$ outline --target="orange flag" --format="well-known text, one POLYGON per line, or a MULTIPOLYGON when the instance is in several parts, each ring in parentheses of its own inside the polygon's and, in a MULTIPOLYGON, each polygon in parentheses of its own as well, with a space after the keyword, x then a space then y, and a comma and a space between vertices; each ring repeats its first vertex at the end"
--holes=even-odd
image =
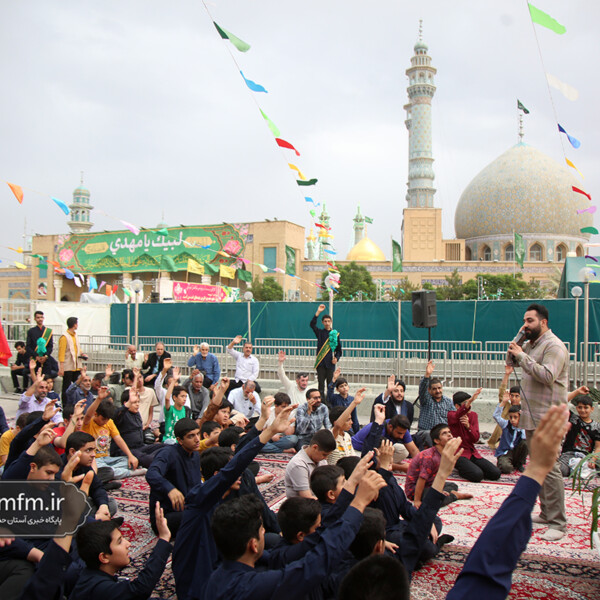
POLYGON ((9 183, 7 181, 7 184, 10 188, 15 196, 17 198, 18 202, 22 204, 23 198, 23 191, 21 187, 15 184, 9 183))
POLYGON ((106 294, 107 296, 111 296, 112 292, 112 286, 108 284, 106 284, 105 288, 106 294))

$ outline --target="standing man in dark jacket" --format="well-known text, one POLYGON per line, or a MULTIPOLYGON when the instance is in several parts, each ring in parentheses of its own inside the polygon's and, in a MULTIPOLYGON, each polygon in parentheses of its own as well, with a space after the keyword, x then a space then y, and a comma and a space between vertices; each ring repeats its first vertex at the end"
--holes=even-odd
POLYGON ((340 337, 337 331, 332 329, 332 319, 330 315, 326 314, 321 317, 323 329, 317 326, 317 318, 325 309, 325 304, 320 304, 310 324, 317 338, 317 354, 315 364, 318 380, 318 386, 321 398, 325 398, 325 380, 328 386, 332 382, 335 369, 338 362, 342 355, 342 349, 340 337))
POLYGON ((34 314, 36 325, 28 330, 26 342, 26 348, 29 356, 34 356, 38 351, 38 339, 43 338, 46 346, 46 352, 48 355, 52 354, 53 348, 52 330, 44 325, 44 312, 37 310, 34 314))

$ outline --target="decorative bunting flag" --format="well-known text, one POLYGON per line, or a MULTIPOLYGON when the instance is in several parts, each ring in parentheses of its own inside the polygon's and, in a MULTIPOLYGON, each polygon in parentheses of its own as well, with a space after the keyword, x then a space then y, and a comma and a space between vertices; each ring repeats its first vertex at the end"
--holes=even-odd
POLYGON ((577 149, 581 146, 581 142, 577 139, 569 135, 563 127, 559 124, 558 123, 558 128, 559 132, 564 133, 567 137, 572 146, 576 149, 577 149))
POLYGON ((365 223, 370 224, 374 223, 373 222, 373 219, 369 217, 366 216, 364 217, 365 223))
POLYGON ((268 93, 266 89, 262 86, 258 84, 253 81, 246 78, 241 70, 240 69, 240 73, 247 85, 249 89, 255 92, 261 92, 268 93))
POLYGON ((401 245, 396 241, 392 239, 392 272, 402 272, 403 268, 402 257, 402 252, 401 245))
POLYGON ((329 262, 326 263, 332 270, 336 270, 335 271, 339 270, 338 267, 334 264, 329 262))
POLYGON ((128 297, 132 297, 132 292, 128 289, 129 288, 123 287, 123 293, 128 297))
POLYGON ((579 93, 577 89, 573 87, 568 84, 563 82, 553 75, 548 73, 546 73, 547 80, 549 85, 553 87, 562 93, 564 97, 571 101, 575 101, 579 98, 579 93))
POLYGON ((67 279, 73 280, 75 277, 74 273, 70 270, 66 268, 64 270, 64 274, 67 279))
POLYGON ((233 34, 221 27, 215 22, 213 22, 222 39, 228 40, 241 52, 247 52, 251 46, 233 34))
POLYGON ((136 236, 140 234, 140 229, 134 225, 126 221, 122 220, 120 220, 121 223, 136 236))
POLYGON ((74 283, 77 287, 81 287, 82 285, 80 279, 79 281, 79 277, 74 277, 73 280, 74 283))
POLYGON ((288 163, 288 167, 289 165, 290 169, 295 170, 298 174, 301 180, 305 180, 307 179, 297 166, 291 163, 288 163))
POLYGON ((315 223, 315 227, 316 226, 325 230, 329 230, 332 228, 327 227, 324 225, 320 223, 315 223))
POLYGON ((540 25, 549 29, 554 32, 558 34, 564 34, 566 31, 566 27, 561 24, 549 15, 532 5, 533 4, 528 3, 528 5, 532 22, 540 25))
POLYGON ((241 269, 237 269, 237 276, 239 280, 247 282, 252 282, 252 276, 251 272, 246 270, 241 269))
POLYGON ((281 134, 279 129, 278 128, 260 108, 260 111, 267 124, 273 135, 277 138, 279 138, 281 134))
POLYGON ((118 286, 116 283, 112 288, 112 293, 113 295, 116 294, 118 287, 118 286))
POLYGON ((577 210, 577 214, 582 214, 587 212, 588 213, 593 214, 596 212, 597 208, 596 206, 591 206, 585 209, 577 210))
POLYGON ((311 186, 316 184, 318 180, 315 178, 305 181, 300 180, 296 180, 298 186, 311 186))
POLYGON ((284 273, 286 272, 282 269, 278 267, 276 267, 272 270, 278 273, 286 274, 284 273))
POLYGON ((105 281, 101 281, 101 282, 97 289, 98 289, 99 292, 106 283, 105 281))
POLYGON ((204 275, 205 271, 204 266, 193 259, 188 259, 187 266, 187 271, 190 272, 201 275, 204 275))
POLYGON ((585 196, 591 201, 592 200, 591 195, 587 193, 579 188, 575 186, 572 186, 572 190, 585 196))
POLYGON ((514 235, 514 251, 515 261, 519 264, 522 269, 524 268, 525 250, 525 244, 523 238, 520 234, 516 233, 514 235))
POLYGON ((316 218, 316 211, 314 210, 310 210, 309 212, 313 218, 316 218))
POLYGON ((48 263, 57 268, 61 267, 60 266, 60 265, 57 261, 47 260, 48 263))
POLYGON ((57 198, 53 197, 50 197, 63 212, 64 214, 68 216, 70 211, 69 210, 68 206, 61 200, 57 198))
POLYGON ((264 273, 269 271, 269 268, 262 264, 258 264, 258 265, 264 273))
POLYGON ((21 247, 16 248, 8 247, 7 248, 18 253, 22 254, 23 252, 23 248, 21 247))
POLYGON ((27 269, 27 266, 24 264, 20 262, 16 262, 16 260, 14 263, 15 267, 22 270, 27 269))
POLYGON ((336 252, 331 250, 325 249, 323 249, 324 252, 331 255, 335 255, 338 253, 336 252))
POLYGON ((585 256, 586 259, 590 259, 597 263, 598 261, 598 259, 590 255, 585 255, 585 256))
POLYGON ((292 144, 278 137, 276 137, 276 142, 279 146, 284 148, 293 150, 296 154, 298 156, 300 156, 300 154, 295 148, 292 144))
POLYGON ((21 187, 18 185, 7 182, 7 184, 12 191, 16 198, 17 198, 18 202, 22 204, 24 195, 23 196, 23 191, 21 187))
POLYGON ((517 107, 518 109, 523 111, 524 114, 528 114, 531 112, 519 101, 521 100, 517 99, 517 107))
POLYGON ((92 276, 89 277, 88 286, 88 291, 97 290, 98 288, 98 286, 96 278, 92 276))
POLYGON ((600 232, 594 227, 585 227, 579 230, 583 233, 587 233, 595 235, 596 235, 600 232))
POLYGON ((105 290, 106 296, 111 296, 112 294, 112 287, 110 284, 106 284, 105 290))
POLYGON ((581 172, 574 164, 574 163, 567 158, 565 158, 566 164, 576 170, 583 179, 585 179, 584 175, 581 172))
POLYGON ((316 202, 310 197, 305 197, 305 201, 311 203, 316 207, 320 206, 320 202, 316 202))
POLYGON ((167 236, 169 236, 169 232, 168 232, 167 228, 163 228, 158 230, 157 229, 157 233, 166 237, 167 236))
POLYGON ((224 257, 229 258, 232 257, 227 253, 223 251, 219 251, 215 254, 220 255, 224 257))
POLYGON ((292 247, 285 245, 286 262, 285 273, 289 275, 295 275, 296 271, 296 250, 292 247))

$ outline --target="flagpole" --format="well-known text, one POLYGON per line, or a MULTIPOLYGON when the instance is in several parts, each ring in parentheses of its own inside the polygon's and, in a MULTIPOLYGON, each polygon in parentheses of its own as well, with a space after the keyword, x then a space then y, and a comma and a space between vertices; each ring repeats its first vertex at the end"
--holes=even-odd
POLYGON ((514 228, 512 232, 513 236, 513 279, 516 279, 516 241, 514 228))

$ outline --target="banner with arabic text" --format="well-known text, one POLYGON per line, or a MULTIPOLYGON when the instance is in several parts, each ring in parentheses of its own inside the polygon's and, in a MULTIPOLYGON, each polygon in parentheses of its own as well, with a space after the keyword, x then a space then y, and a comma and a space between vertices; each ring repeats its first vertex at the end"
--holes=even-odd
POLYGON ((194 283, 178 282, 173 282, 173 300, 180 302, 236 302, 239 298, 239 288, 234 288, 226 286, 217 286, 194 283))

